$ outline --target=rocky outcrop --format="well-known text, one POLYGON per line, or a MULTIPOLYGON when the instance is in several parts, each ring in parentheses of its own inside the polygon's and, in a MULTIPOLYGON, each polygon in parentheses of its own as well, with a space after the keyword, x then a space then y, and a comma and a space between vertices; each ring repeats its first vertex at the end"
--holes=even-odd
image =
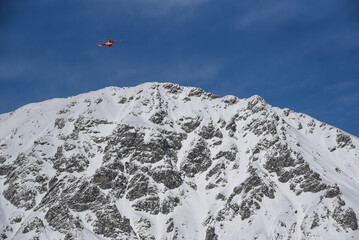
POLYGON ((183 171, 188 177, 192 177, 196 174, 200 172, 202 172, 206 170, 210 167, 212 163, 211 159, 210 152, 206 143, 203 139, 199 139, 192 149, 190 149, 181 166, 181 171, 183 171))

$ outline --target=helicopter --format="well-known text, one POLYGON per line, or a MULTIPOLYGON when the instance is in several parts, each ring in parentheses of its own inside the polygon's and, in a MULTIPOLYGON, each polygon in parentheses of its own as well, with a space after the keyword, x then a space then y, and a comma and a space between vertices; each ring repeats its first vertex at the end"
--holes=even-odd
POLYGON ((121 40, 111 40, 109 36, 107 36, 108 38, 108 40, 104 40, 102 41, 107 41, 107 42, 100 44, 101 43, 96 44, 101 47, 104 46, 108 46, 110 48, 117 42, 121 40))

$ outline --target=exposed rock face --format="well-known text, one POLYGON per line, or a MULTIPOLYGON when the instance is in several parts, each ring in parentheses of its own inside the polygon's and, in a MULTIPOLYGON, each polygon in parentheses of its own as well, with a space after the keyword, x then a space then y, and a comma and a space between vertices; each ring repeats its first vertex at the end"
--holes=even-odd
POLYGON ((188 154, 185 158, 182 164, 181 169, 188 177, 194 177, 196 173, 202 172, 206 170, 210 167, 212 163, 210 154, 210 150, 208 148, 207 144, 204 140, 200 139, 188 153, 188 154))
MULTIPOLYGON (((249 169, 251 175, 242 183, 238 186, 233 189, 233 193, 229 197, 227 201, 227 205, 224 211, 228 212, 228 208, 232 210, 234 216, 239 214, 243 220, 248 218, 255 213, 255 210, 260 209, 260 201, 261 203, 264 196, 265 196, 271 199, 275 198, 274 192, 275 194, 274 184, 273 182, 265 183, 259 176, 253 168, 249 169), (238 195, 242 195, 241 200, 238 202, 234 201, 233 198, 238 195)), ((223 214, 223 211, 219 213, 223 214)))
POLYGON ((45 216, 45 218, 49 225, 51 227, 55 230, 66 233, 70 230, 73 229, 77 228, 81 228, 81 225, 79 221, 71 214, 69 209, 65 206, 59 204, 52 207, 48 210, 45 216))
POLYGON ((158 183, 162 183, 169 189, 173 189, 177 188, 181 185, 183 181, 181 177, 181 173, 172 169, 153 169, 155 170, 151 172, 151 176, 155 182, 156 181, 158 183))
POLYGON ((216 234, 215 233, 215 229, 213 227, 209 227, 208 229, 207 227, 205 240, 216 240, 218 239, 216 234))
POLYGON ((148 83, 132 88, 108 88, 66 99, 58 99, 25 106, 11 113, 0 115, 0 239, 175 239, 238 239, 241 235, 248 239, 359 239, 358 222, 359 201, 358 182, 359 139, 353 136, 303 114, 299 114, 287 109, 282 110, 269 105, 258 95, 245 100, 232 96, 219 97, 197 88, 185 87, 169 83, 148 83))

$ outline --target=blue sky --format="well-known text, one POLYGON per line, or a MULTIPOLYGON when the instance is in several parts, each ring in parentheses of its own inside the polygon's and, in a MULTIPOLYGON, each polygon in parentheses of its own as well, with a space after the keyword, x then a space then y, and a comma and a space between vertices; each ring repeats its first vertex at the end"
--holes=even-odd
POLYGON ((256 94, 262 96, 269 104, 308 114, 322 121, 359 136, 359 2, 355 0, 278 0, 274 1, 264 0, 130 0, 20 0, 16 1, 7 0, 0 2, 0 113, 9 112, 28 103, 41 101, 57 97, 66 97, 110 86, 134 86, 146 81, 172 82, 187 86, 195 86, 222 96, 230 94, 245 98, 256 94), (106 38, 108 34, 114 39, 121 39, 120 43, 109 49, 96 46, 99 41, 106 38))

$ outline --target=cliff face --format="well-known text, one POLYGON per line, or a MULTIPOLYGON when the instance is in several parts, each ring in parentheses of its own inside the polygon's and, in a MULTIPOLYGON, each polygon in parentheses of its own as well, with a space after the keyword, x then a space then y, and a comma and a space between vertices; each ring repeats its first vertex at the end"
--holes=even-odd
POLYGON ((27 105, 13 112, 0 115, 0 239, 207 239, 359 239, 357 214, 359 210, 359 139, 338 129, 303 114, 270 106, 258 95, 244 100, 233 96, 219 97, 197 88, 185 87, 168 83, 146 83, 136 87, 128 88, 111 87, 65 99, 56 99, 27 105))

